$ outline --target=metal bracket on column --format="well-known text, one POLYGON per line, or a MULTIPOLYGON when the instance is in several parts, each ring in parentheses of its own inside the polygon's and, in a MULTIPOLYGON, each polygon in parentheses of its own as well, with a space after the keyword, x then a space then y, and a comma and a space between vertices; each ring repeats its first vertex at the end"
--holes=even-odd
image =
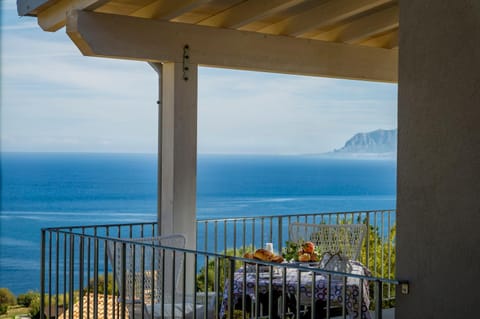
POLYGON ((186 81, 188 81, 189 77, 188 76, 190 56, 189 51, 189 45, 185 45, 183 49, 183 79, 186 81))

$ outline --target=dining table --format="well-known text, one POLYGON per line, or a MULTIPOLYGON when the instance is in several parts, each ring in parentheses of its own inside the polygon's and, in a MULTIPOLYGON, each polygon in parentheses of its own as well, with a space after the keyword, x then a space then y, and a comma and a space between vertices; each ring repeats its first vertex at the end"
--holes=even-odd
MULTIPOLYGON (((240 308, 245 296, 254 305, 258 297, 258 304, 272 301, 270 318, 280 318, 283 311, 278 311, 278 299, 283 296, 288 296, 284 305, 289 304, 295 306, 299 297, 302 304, 310 305, 313 300, 317 304, 326 305, 329 297, 330 304, 345 305, 347 318, 356 319, 370 319, 369 305, 370 305, 368 281, 358 276, 349 276, 349 274, 365 276, 369 276, 370 272, 364 265, 357 261, 348 261, 348 274, 342 275, 335 273, 323 272, 314 265, 306 264, 283 264, 279 266, 266 266, 258 267, 252 266, 242 267, 234 272, 232 296, 234 308, 240 308), (272 297, 268 297, 271 292, 272 297)), ((225 318, 228 312, 229 296, 229 280, 225 282, 220 312, 220 319, 225 318)))

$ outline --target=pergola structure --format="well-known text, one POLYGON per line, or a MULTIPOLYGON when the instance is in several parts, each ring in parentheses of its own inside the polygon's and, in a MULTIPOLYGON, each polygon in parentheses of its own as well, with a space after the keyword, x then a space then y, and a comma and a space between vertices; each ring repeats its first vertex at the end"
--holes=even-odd
POLYGON ((410 292, 406 295, 397 294, 396 314, 397 318, 475 318, 477 314, 480 254, 478 226, 480 222, 480 128, 480 0, 144 0, 18 0, 19 16, 36 16, 39 24, 45 31, 55 31, 66 25, 66 32, 84 55, 144 61, 150 63, 158 73, 160 81, 159 118, 159 222, 164 233, 173 231, 187 234, 190 243, 194 243, 195 221, 197 105, 197 69, 198 65, 305 75, 389 82, 399 82, 398 122, 397 255, 397 278, 410 281, 410 292))

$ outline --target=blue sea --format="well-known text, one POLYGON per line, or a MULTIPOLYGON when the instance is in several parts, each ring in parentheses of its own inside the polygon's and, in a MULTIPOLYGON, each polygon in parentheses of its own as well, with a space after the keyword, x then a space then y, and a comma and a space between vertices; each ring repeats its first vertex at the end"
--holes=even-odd
MULTIPOLYGON (((156 217, 157 171, 157 155, 137 154, 26 153, 2 153, 1 158, 0 275, 0 287, 7 287, 16 294, 39 289, 40 231, 42 227, 154 221, 156 217)), ((310 156, 263 156, 199 155, 197 178, 197 218, 206 218, 311 213, 331 211, 351 211, 395 208, 396 194, 396 162, 392 160, 349 160, 328 159, 310 156)))

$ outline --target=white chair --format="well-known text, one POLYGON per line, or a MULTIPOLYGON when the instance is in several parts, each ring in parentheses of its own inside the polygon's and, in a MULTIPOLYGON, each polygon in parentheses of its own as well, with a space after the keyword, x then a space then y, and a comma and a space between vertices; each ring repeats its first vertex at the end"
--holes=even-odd
POLYGON ((326 253, 333 255, 335 254, 339 254, 348 260, 359 260, 362 246, 367 230, 366 224, 319 224, 297 223, 296 222, 289 225, 289 238, 291 242, 312 241, 319 250, 322 255, 326 253))
POLYGON ((185 248, 185 236, 177 234, 163 236, 148 238, 138 238, 128 239, 128 242, 121 242, 109 241, 107 245, 107 253, 115 273, 115 278, 121 300, 129 307, 129 313, 132 318, 142 318, 142 314, 147 318, 155 319, 160 318, 193 318, 195 311, 198 317, 203 318, 203 304, 194 305, 190 297, 183 303, 183 296, 185 295, 180 284, 182 282, 183 267, 185 256, 183 252, 167 248, 185 248))

